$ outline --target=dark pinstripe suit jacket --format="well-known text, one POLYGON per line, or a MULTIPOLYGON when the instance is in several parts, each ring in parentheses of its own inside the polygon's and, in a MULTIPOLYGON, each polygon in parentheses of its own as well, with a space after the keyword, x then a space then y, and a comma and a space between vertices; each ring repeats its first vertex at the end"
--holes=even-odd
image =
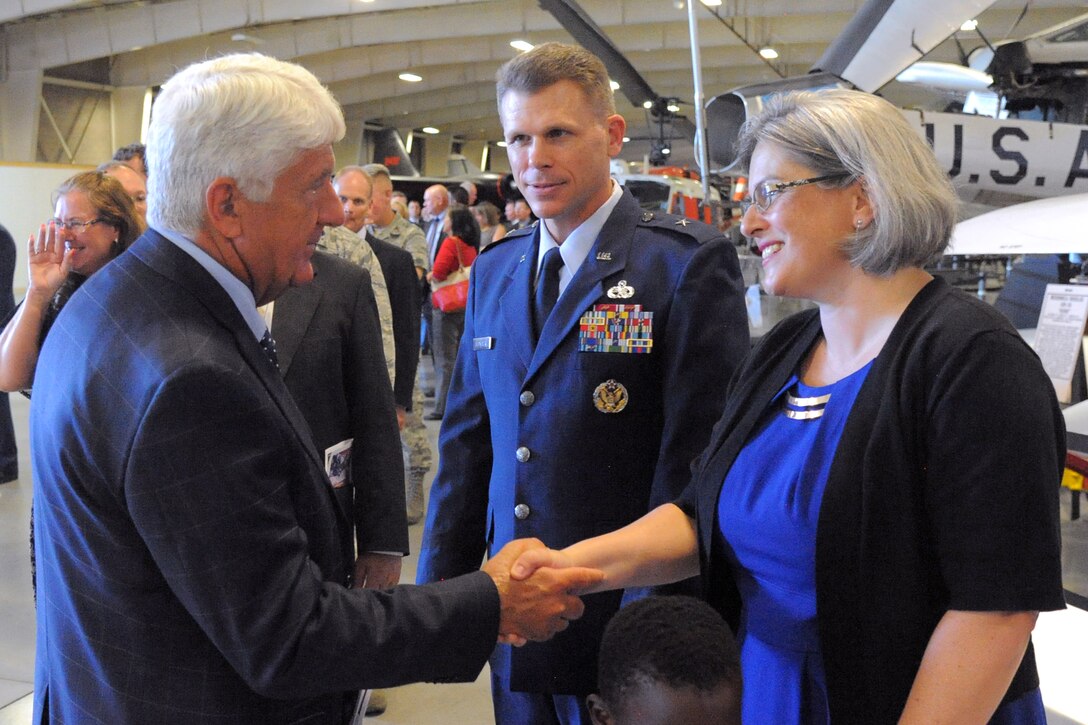
POLYGON ((339 511, 301 414, 226 293, 193 259, 151 230, 127 252, 87 281, 62 312, 44 345, 37 370, 31 427, 39 574, 34 721, 133 723, 331 723, 340 721, 343 692, 363 686, 385 687, 415 680, 472 680, 496 641, 499 602, 493 585, 484 573, 429 588, 402 587, 385 593, 344 588, 352 558, 337 533, 339 511))

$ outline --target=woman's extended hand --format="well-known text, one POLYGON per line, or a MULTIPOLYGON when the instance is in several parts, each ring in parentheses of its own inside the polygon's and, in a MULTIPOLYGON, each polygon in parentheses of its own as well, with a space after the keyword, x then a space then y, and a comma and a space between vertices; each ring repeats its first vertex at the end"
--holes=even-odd
POLYGON ((570 557, 562 551, 546 548, 535 548, 522 553, 511 568, 510 577, 515 580, 523 580, 528 578, 537 570, 544 567, 559 568, 567 568, 575 565, 570 557))
MULTIPOLYGON (((537 570, 545 567, 556 568, 568 568, 574 565, 569 556, 560 551, 546 548, 536 548, 524 551, 510 568, 510 579, 518 581, 528 579, 537 570)), ((518 647, 523 646, 528 641, 524 638, 515 634, 500 634, 498 640, 499 644, 508 644, 518 647)), ((570 594, 579 594, 576 590, 570 594)))
POLYGON ((55 223, 51 221, 41 225, 36 236, 31 235, 28 241, 28 262, 29 284, 28 295, 34 294, 45 299, 51 298, 62 285, 70 270, 72 251, 65 249, 64 243, 58 236, 55 223))

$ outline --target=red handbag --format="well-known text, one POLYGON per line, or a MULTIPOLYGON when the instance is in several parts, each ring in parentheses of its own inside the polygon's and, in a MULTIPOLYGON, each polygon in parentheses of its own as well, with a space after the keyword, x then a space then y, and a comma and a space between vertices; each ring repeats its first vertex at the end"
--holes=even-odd
POLYGON ((431 299, 433 307, 445 313, 464 312, 467 305, 469 279, 471 267, 464 266, 461 258, 460 245, 456 249, 459 265, 459 269, 452 272, 442 281, 431 280, 432 290, 431 299))

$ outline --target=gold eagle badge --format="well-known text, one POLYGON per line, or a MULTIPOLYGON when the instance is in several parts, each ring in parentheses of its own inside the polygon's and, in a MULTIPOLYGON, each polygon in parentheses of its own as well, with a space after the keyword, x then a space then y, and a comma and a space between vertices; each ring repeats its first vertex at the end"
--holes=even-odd
POLYGON ((596 387, 593 393, 593 403, 597 410, 603 413, 620 413, 626 406, 629 399, 628 392, 625 386, 613 379, 609 379, 596 387))

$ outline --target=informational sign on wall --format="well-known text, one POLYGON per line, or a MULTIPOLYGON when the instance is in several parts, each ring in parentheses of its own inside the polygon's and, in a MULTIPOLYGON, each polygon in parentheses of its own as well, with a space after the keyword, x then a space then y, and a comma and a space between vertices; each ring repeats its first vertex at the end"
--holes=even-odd
POLYGON ((1054 386, 1059 401, 1066 404, 1071 403, 1073 378, 1088 316, 1088 286, 1048 284, 1046 289, 1033 346, 1040 358, 1054 386))

